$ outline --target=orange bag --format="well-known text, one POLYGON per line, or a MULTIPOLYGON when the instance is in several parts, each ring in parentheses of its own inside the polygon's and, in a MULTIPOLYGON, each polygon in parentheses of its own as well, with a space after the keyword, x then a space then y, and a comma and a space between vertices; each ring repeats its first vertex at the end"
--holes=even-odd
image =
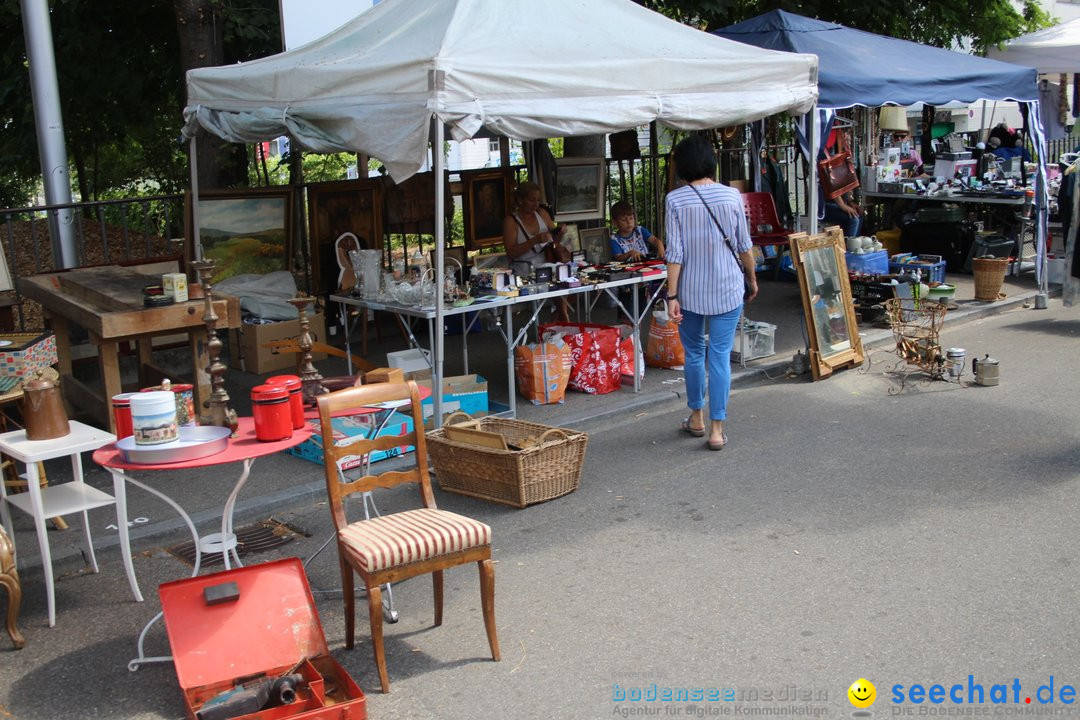
POLYGON ((572 353, 570 347, 560 341, 551 341, 538 344, 531 344, 514 348, 514 363, 518 389, 521 395, 536 405, 562 403, 570 376, 572 365, 572 353))
POLYGON ((667 368, 681 368, 685 362, 684 349, 681 342, 677 325, 669 321, 666 311, 656 311, 653 315, 648 334, 646 350, 646 364, 652 367, 667 368))

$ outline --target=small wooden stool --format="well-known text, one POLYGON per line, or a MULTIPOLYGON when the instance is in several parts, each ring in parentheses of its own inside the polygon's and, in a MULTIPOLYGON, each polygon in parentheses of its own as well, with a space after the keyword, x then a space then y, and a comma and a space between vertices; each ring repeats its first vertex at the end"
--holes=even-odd
POLYGON ((16 624, 21 602, 21 585, 16 569, 14 553, 14 545, 2 526, 0 526, 0 585, 7 589, 8 599, 8 609, 6 619, 6 629, 11 638, 16 649, 21 649, 25 644, 25 639, 19 631, 16 624))

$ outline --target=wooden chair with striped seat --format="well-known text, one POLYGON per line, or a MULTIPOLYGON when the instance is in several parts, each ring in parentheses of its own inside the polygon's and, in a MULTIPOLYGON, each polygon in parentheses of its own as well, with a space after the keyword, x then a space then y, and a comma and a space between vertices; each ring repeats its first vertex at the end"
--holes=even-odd
POLYGON ((428 470, 428 460, 420 394, 415 382, 403 383, 386 382, 348 388, 318 396, 327 491, 336 534, 343 591, 347 649, 353 648, 355 631, 354 570, 366 585, 373 650, 383 693, 390 692, 382 634, 382 585, 424 574, 432 574, 434 597, 434 625, 441 626, 443 609, 443 569, 472 562, 478 563, 483 617, 492 659, 501 660, 496 630, 494 602, 494 567, 491 558, 490 527, 483 523, 436 507, 428 470), (330 419, 354 410, 407 400, 415 429, 403 436, 385 436, 373 439, 358 437, 336 445, 330 419), (422 507, 349 523, 344 502, 351 494, 396 486, 405 483, 417 483, 422 507), (387 450, 404 445, 414 445, 415 467, 347 480, 340 469, 343 458, 361 456, 376 450, 387 450))

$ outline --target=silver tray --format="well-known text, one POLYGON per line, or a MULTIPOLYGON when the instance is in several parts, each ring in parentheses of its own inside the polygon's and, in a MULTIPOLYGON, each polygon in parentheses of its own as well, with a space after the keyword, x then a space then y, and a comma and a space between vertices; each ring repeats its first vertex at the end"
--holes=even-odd
POLYGON ((132 435, 117 441, 117 447, 123 454, 127 463, 138 464, 160 464, 175 463, 197 459, 213 455, 223 451, 228 447, 228 440, 231 433, 229 428, 214 426, 181 426, 178 440, 166 444, 146 446, 137 446, 132 435))

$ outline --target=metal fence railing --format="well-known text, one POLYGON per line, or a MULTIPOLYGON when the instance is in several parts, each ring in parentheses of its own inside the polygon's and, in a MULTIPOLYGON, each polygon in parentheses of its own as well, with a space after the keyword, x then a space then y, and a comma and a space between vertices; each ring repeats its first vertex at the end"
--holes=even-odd
MULTIPOLYGON (((0 210, 0 237, 13 279, 58 269, 62 264, 57 256, 59 239, 54 237, 53 227, 66 226, 63 231, 71 237, 78 267, 117 263, 182 253, 185 195, 177 194, 103 201, 37 206, 0 210)), ((25 330, 29 323, 16 282, 15 293, 19 329, 25 330)))

